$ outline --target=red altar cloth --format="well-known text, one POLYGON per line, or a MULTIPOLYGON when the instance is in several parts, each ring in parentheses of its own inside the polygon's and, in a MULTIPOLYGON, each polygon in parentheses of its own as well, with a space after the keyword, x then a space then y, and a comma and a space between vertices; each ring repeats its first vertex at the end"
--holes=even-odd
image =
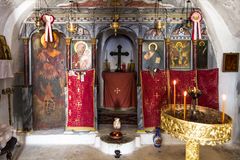
POLYGON ((143 105, 143 112, 144 128, 147 130, 151 130, 156 128, 154 127, 159 127, 160 123, 160 114, 161 107, 166 106, 167 104, 167 75, 165 71, 157 71, 157 72, 152 74, 151 75, 149 71, 142 71, 141 74, 142 97, 143 105))
POLYGON ((198 99, 198 103, 199 105, 219 110, 219 104, 218 87, 218 69, 210 69, 208 70, 198 70, 198 87, 202 92, 202 96, 198 99))
POLYGON ((95 71, 93 70, 90 70, 86 71, 78 72, 71 71, 69 72, 68 79, 68 105, 67 124, 66 129, 69 130, 74 130, 78 131, 83 130, 94 130, 94 81, 95 71), (69 73, 72 72, 71 74, 69 73))
POLYGON ((125 110, 130 108, 131 107, 136 107, 137 103, 136 96, 136 73, 132 72, 103 72, 102 75, 104 82, 104 107, 111 109, 118 109, 125 110))
MULTIPOLYGON (((183 94, 185 90, 186 92, 189 88, 193 89, 196 84, 195 78, 196 76, 196 71, 193 70, 189 71, 177 71, 171 70, 170 73, 170 77, 171 95, 171 103, 173 104, 174 100, 173 102, 174 88, 173 81, 176 80, 176 104, 183 104, 184 95, 183 94)), ((187 96, 187 104, 191 104, 191 97, 187 96)))

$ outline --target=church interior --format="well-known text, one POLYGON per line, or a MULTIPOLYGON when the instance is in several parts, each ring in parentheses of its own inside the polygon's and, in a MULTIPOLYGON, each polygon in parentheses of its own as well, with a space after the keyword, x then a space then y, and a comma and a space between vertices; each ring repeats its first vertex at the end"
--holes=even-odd
POLYGON ((135 160, 171 160, 175 159, 184 160, 240 160, 240 33, 240 1, 236 0, 0 0, 0 160, 56 160, 110 160, 114 159, 135 160))

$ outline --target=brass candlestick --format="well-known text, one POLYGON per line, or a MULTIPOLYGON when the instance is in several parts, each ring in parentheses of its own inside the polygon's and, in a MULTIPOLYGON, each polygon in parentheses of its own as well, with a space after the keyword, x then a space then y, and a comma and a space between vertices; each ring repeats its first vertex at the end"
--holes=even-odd
POLYGON ((14 92, 13 88, 5 88, 7 89, 3 89, 2 92, 3 95, 8 95, 8 104, 9 118, 9 124, 11 127, 12 123, 12 115, 11 100, 11 94, 13 94, 13 90, 14 92))
POLYGON ((192 100, 190 108, 190 120, 195 121, 196 119, 196 111, 197 113, 196 108, 197 103, 196 105, 197 100, 202 94, 202 92, 198 89, 195 87, 193 89, 189 89, 188 91, 188 95, 192 98, 192 100))

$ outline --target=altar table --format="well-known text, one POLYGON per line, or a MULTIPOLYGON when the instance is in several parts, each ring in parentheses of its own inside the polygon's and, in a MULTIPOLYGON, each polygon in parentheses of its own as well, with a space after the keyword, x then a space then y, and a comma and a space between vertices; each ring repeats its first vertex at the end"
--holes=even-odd
POLYGON ((116 109, 125 110, 129 109, 133 107, 136 107, 137 103, 136 90, 136 73, 134 72, 103 72, 102 75, 104 82, 104 107, 109 109, 116 110, 116 109))

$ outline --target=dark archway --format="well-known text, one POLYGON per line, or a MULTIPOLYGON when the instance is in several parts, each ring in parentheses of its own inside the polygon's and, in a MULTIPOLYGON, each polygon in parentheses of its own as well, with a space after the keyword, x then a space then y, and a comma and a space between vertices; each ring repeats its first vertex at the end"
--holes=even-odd
MULTIPOLYGON (((136 66, 135 67, 135 71, 137 72, 138 53, 137 50, 137 37, 136 33, 132 30, 128 28, 122 28, 118 31, 117 35, 113 35, 115 34, 111 28, 107 28, 103 30, 97 35, 97 69, 96 70, 97 76, 98 100, 97 104, 98 112, 98 122, 101 123, 106 123, 104 122, 112 123, 112 118, 114 117, 109 117, 106 120, 104 116, 104 121, 102 115, 107 113, 106 112, 105 108, 104 110, 103 99, 103 87, 104 83, 102 77, 103 67, 103 63, 107 58, 110 63, 110 67, 113 72, 116 68, 116 59, 109 55, 111 51, 117 51, 117 46, 120 45, 122 46, 122 51, 125 52, 129 52, 129 56, 126 56, 122 57, 122 63, 130 63, 130 59, 131 61, 132 59, 136 66)), ((119 113, 115 112, 114 113, 110 113, 112 116, 116 115, 121 114, 119 113)), ((137 120, 135 120, 131 122, 129 123, 131 124, 137 124, 137 120)), ((134 117, 132 114, 131 116, 137 119, 137 115, 135 110, 134 115, 134 117)), ((126 112, 125 113, 121 112, 124 117, 126 116, 130 116, 130 115, 124 115, 126 112)))

